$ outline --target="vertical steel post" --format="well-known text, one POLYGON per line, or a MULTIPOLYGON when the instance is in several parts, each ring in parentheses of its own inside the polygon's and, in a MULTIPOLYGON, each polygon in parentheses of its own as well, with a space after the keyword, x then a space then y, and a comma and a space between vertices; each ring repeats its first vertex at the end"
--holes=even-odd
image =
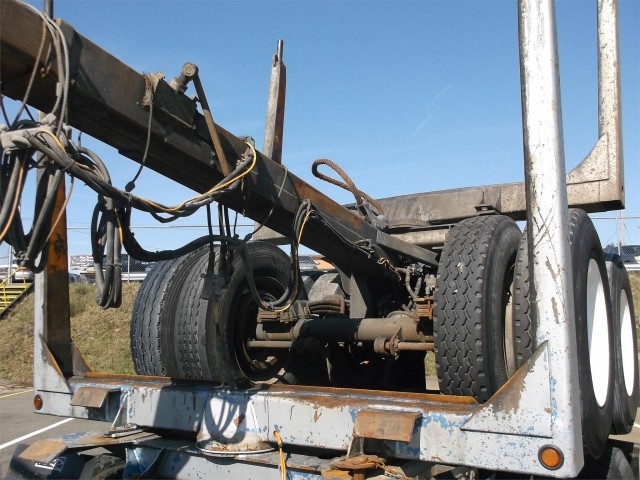
POLYGON ((264 139, 262 152, 268 157, 276 162, 281 163, 282 157, 283 135, 285 105, 286 89, 286 67, 283 61, 283 40, 278 40, 276 53, 273 57, 270 81, 264 139))
POLYGON ((608 152, 609 178, 616 178, 619 185, 621 203, 624 203, 624 179, 621 119, 621 88, 619 71, 618 8, 617 0, 597 0, 597 36, 598 58, 598 122, 599 138, 606 135, 608 142, 608 152))
POLYGON ((566 176, 563 143, 562 121, 555 13, 553 0, 519 0, 519 15, 520 60, 525 164, 525 175, 529 264, 531 276, 531 294, 532 306, 538 322, 538 345, 548 341, 553 438, 573 451, 564 451, 565 458, 571 458, 578 472, 583 464, 580 398, 579 393, 571 260, 569 244, 566 176))
MULTIPOLYGON (((64 178, 56 192, 55 204, 52 214, 52 224, 60 216, 59 220, 52 232, 48 246, 48 258, 45 271, 35 276, 34 349, 34 390, 54 390, 60 388, 60 378, 52 378, 51 371, 47 366, 52 366, 60 375, 69 376, 73 374, 74 359, 70 324, 68 257, 66 211, 64 211, 65 193, 64 178)), ((44 0, 44 13, 51 18, 53 14, 53 0, 44 0)))

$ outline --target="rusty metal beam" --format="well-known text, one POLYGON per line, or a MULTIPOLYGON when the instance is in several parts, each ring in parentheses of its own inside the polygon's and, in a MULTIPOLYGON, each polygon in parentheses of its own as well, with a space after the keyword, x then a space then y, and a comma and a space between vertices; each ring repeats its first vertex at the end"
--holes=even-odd
MULTIPOLYGON (((45 302, 39 303, 43 309, 36 309, 36 337, 42 334, 42 339, 58 363, 61 373, 66 377, 87 372, 88 367, 75 370, 74 359, 76 350, 73 348, 70 324, 70 309, 68 271, 68 243, 65 204, 66 193, 64 179, 58 186, 55 192, 55 202, 51 214, 52 229, 47 248, 47 262, 43 271, 37 275, 39 284, 43 286, 40 293, 45 302)), ((49 17, 53 15, 53 0, 44 0, 45 15, 49 17)), ((45 386, 37 384, 35 388, 41 388, 45 386)), ((40 112, 40 120, 45 115, 40 112)), ((37 376, 34 383, 39 383, 37 376)), ((39 177, 44 173, 38 172, 39 177)))
POLYGON ((277 163, 281 163, 282 157, 284 122, 286 91, 286 67, 283 61, 283 40, 278 40, 276 53, 273 57, 269 90, 263 147, 263 151, 266 155, 277 163))
MULTIPOLYGON (((75 31, 70 25, 58 20, 65 35, 70 54, 70 77, 69 124, 118 149, 120 153, 137 162, 142 159, 147 133, 150 79, 138 73, 75 31)), ((205 192, 223 178, 213 154, 212 143, 204 117, 198 112, 194 101, 171 88, 167 82, 159 80, 153 95, 153 112, 152 132, 146 166, 175 181, 199 192, 205 192)), ((256 166, 245 179, 245 195, 231 194, 222 200, 228 206, 286 236, 290 235, 293 218, 303 199, 308 198, 340 235, 351 241, 369 240, 376 246, 381 232, 259 152, 256 166), (268 220, 267 215, 272 205, 276 206, 268 220)), ((3 93, 14 99, 22 98, 40 44, 42 32, 41 21, 35 12, 15 1, 2 1, 0 5, 0 68, 3 93)), ((303 244, 327 256, 347 271, 357 270, 368 274, 379 274, 383 269, 363 254, 359 254, 320 225, 310 221, 302 238, 303 244)), ((49 65, 44 76, 37 76, 27 103, 47 112, 54 103, 57 77, 55 65, 49 65)), ((217 125, 221 145, 227 158, 233 163, 246 149, 245 142, 217 125)), ((413 246, 406 244, 409 257, 417 252, 413 246)), ((391 248, 387 248, 387 255, 392 262, 396 261, 391 248)), ((432 261, 436 257, 424 251, 419 253, 432 261)))

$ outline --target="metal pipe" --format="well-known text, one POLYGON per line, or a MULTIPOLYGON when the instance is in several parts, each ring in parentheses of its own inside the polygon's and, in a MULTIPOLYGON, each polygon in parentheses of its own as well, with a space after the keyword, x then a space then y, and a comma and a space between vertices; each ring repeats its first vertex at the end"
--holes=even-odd
POLYGON ((322 318, 309 318, 299 320, 289 332, 269 332, 264 330, 264 324, 259 326, 256 332, 256 339, 261 340, 295 340, 302 337, 310 337, 332 342, 371 342, 381 337, 389 339, 396 337, 401 341, 421 342, 425 341, 433 341, 433 337, 421 334, 413 317, 406 316, 396 316, 389 318, 373 318, 353 319, 336 315, 328 315, 322 318))
POLYGON ((250 349, 267 348, 279 348, 290 349, 293 345, 293 341, 289 340, 279 340, 281 341, 273 340, 251 340, 246 342, 246 347, 250 349))
POLYGON ((232 170, 221 143, 219 134, 216 126, 199 76, 197 67, 195 67, 195 72, 193 75, 192 80, 199 100, 201 104, 203 114, 214 148, 215 153, 218 159, 222 172, 225 177, 229 175, 232 170))
POLYGON ((412 342, 399 342, 393 347, 399 351, 434 351, 434 343, 412 342))
MULTIPOLYGON (((406 342, 398 342, 392 346, 390 341, 385 343, 386 350, 391 350, 392 348, 397 351, 434 351, 434 343, 412 342, 406 342)), ((294 343, 293 341, 279 340, 251 340, 246 342, 246 346, 248 349, 271 348, 277 348, 288 349, 292 348, 294 343)))
POLYGON ((574 475, 578 473, 583 463, 580 399, 579 393, 571 260, 568 231, 567 185, 566 187, 556 27, 554 4, 552 0, 519 0, 519 26, 521 85, 528 231, 528 250, 531 279, 531 300, 533 312, 538 324, 537 336, 538 346, 547 342, 551 395, 551 426, 555 445, 562 445, 565 458, 573 458, 574 475))

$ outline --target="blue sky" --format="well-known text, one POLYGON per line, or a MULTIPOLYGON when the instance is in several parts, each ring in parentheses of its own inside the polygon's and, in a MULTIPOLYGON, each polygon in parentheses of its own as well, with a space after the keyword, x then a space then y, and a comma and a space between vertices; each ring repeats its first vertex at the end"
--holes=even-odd
MULTIPOLYGON (((186 61, 197 63, 216 121, 237 135, 251 135, 262 145, 270 62, 278 39, 282 37, 288 78, 283 160, 290 170, 342 202, 352 201, 347 193, 313 178, 309 169, 315 158, 330 158, 343 167, 361 189, 376 198, 472 185, 522 181, 523 174, 516 1, 347 1, 251 2, 193 1, 85 1, 55 0, 55 16, 63 18, 83 34, 140 72, 163 72, 170 80, 186 61)), ((597 140, 597 109, 595 0, 557 1, 566 162, 569 170, 589 152, 597 140)), ((640 79, 640 1, 619 0, 627 216, 640 216, 640 79)), ((190 196, 190 191, 173 185, 146 169, 138 182, 137 193, 170 204, 190 196)), ((144 229, 135 235, 147 249, 174 247, 202 233, 194 230, 174 231, 144 229)), ((85 145, 96 150, 109 164, 114 182, 122 188, 133 176, 137 166, 106 146, 84 140, 85 145)), ((77 184, 68 213, 69 227, 87 227, 95 194, 77 184)), ((70 231, 70 253, 90 253, 88 230, 70 231)), ((597 221, 602 242, 615 241, 616 222, 597 221)), ((629 220, 625 237, 626 243, 640 243, 640 220, 629 220)), ((150 217, 137 215, 134 225, 154 225, 150 217)), ((203 215, 183 220, 186 225, 204 225, 203 215)))

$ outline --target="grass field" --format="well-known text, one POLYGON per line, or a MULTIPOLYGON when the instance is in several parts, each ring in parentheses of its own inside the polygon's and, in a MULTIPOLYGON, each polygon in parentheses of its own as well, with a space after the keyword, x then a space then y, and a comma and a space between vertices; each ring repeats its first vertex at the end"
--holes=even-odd
MULTIPOLYGON (((130 313, 139 284, 126 282, 123 286, 123 306, 118 309, 103 310, 95 304, 93 285, 70 284, 70 301, 72 337, 93 370, 116 373, 134 373, 129 348, 129 331, 130 313)), ((34 311, 33 294, 26 298, 0 322, 0 379, 18 383, 31 384, 33 372, 33 317, 34 311)))
MULTIPOLYGON (((89 285, 75 284, 70 285, 71 316, 72 337, 94 371, 117 373, 134 373, 129 348, 129 326, 131 310, 139 284, 126 282, 123 286, 123 303, 121 308, 104 310, 95 304, 93 286, 89 285)), ((16 383, 30 384, 32 380, 33 362, 33 295, 24 300, 0 322, 0 379, 16 383)), ((637 321, 640 311, 640 272, 635 272, 630 275, 637 321)), ((435 369, 433 353, 429 352, 426 361, 427 375, 435 375, 435 369)), ((640 328, 636 332, 640 339, 640 328)))

